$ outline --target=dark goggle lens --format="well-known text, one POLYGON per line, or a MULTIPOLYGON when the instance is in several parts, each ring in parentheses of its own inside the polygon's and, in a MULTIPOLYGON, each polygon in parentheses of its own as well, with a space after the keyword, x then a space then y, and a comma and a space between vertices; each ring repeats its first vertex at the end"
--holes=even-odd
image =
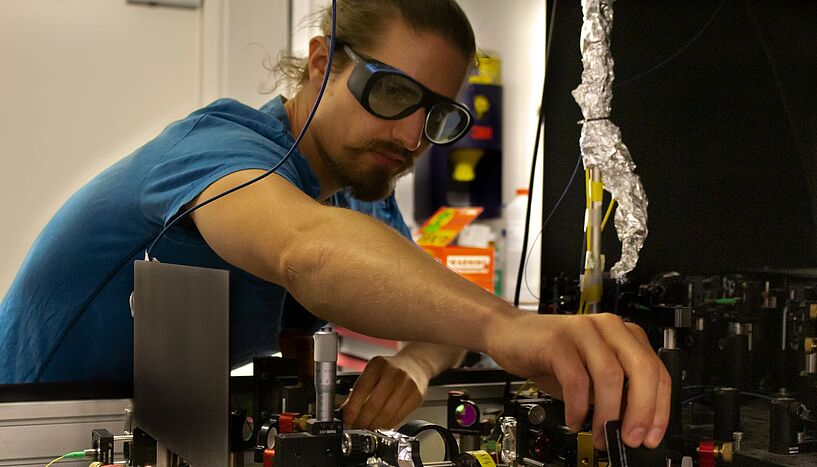
MULTIPOLYGON (((395 118, 407 110, 419 106, 423 99, 423 90, 416 82, 402 75, 396 74, 383 74, 376 79, 369 90, 368 95, 368 106, 374 114, 382 118, 395 118)), ((426 119, 425 128, 426 139, 435 144, 448 144, 460 138, 468 128, 471 118, 467 110, 452 103, 442 102, 433 105, 429 111, 426 119)))
POLYGON ((372 86, 369 92, 368 99, 369 107, 378 115, 384 118, 392 118, 409 108, 417 105, 421 102, 423 94, 422 89, 417 84, 403 76, 395 74, 386 74, 379 78, 372 86))
POLYGON ((470 121, 470 117, 468 113, 460 107, 450 103, 441 103, 433 106, 430 111, 426 119, 425 130, 426 136, 432 143, 439 144, 448 144, 460 138, 468 128, 470 121))

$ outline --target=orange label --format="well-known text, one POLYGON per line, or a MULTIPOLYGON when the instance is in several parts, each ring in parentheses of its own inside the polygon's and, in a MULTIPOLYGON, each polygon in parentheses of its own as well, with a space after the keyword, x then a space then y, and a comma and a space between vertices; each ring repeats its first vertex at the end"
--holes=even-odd
POLYGON ((484 208, 476 207, 458 208, 443 206, 423 224, 420 229, 420 236, 417 243, 422 246, 446 246, 450 244, 462 230, 465 227, 475 220, 482 212, 484 208))
POLYGON ((493 248, 479 248, 452 246, 444 247, 424 246, 422 247, 438 261, 453 271, 472 282, 492 293, 494 292, 494 252, 493 248))

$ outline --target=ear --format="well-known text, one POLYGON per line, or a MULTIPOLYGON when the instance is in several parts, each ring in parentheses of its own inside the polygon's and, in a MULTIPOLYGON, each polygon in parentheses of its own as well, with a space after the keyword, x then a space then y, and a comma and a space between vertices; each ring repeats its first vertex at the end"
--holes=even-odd
POLYGON ((307 65, 309 74, 309 83, 315 90, 320 89, 326 69, 328 58, 329 49, 326 36, 315 36, 310 39, 309 46, 309 53, 307 61, 307 65))

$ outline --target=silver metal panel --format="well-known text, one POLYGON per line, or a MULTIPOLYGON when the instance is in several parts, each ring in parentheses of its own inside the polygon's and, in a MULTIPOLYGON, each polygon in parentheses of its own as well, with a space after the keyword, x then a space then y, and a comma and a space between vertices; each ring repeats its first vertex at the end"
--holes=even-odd
POLYGON ((134 423, 195 467, 228 466, 229 357, 229 275, 227 271, 142 261, 136 261, 135 265, 134 310, 134 423))
MULTIPOLYGON (((121 434, 123 429, 124 410, 132 405, 129 399, 107 400, 59 401, 0 403, 0 467, 41 466, 65 453, 91 448, 91 433, 94 428, 105 428, 115 434, 121 434)), ((59 462, 61 466, 80 466, 87 467, 89 461, 59 462)), ((121 443, 116 443, 117 456, 121 459, 121 443)))

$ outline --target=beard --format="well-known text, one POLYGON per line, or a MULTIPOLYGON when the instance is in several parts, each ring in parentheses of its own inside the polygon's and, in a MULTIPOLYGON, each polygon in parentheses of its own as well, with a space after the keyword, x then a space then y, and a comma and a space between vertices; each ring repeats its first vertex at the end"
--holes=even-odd
POLYGON ((329 171, 331 176, 341 185, 349 188, 353 197, 361 201, 375 201, 387 198, 394 190, 397 181, 412 170, 414 165, 414 156, 412 152, 403 148, 397 144, 381 140, 372 140, 364 144, 357 146, 346 146, 342 148, 340 157, 332 157, 322 146, 318 146, 318 152, 325 166, 329 171), (401 166, 396 169, 378 165, 371 166, 366 170, 362 168, 367 165, 363 159, 371 152, 392 153, 400 155, 403 160, 401 166))

